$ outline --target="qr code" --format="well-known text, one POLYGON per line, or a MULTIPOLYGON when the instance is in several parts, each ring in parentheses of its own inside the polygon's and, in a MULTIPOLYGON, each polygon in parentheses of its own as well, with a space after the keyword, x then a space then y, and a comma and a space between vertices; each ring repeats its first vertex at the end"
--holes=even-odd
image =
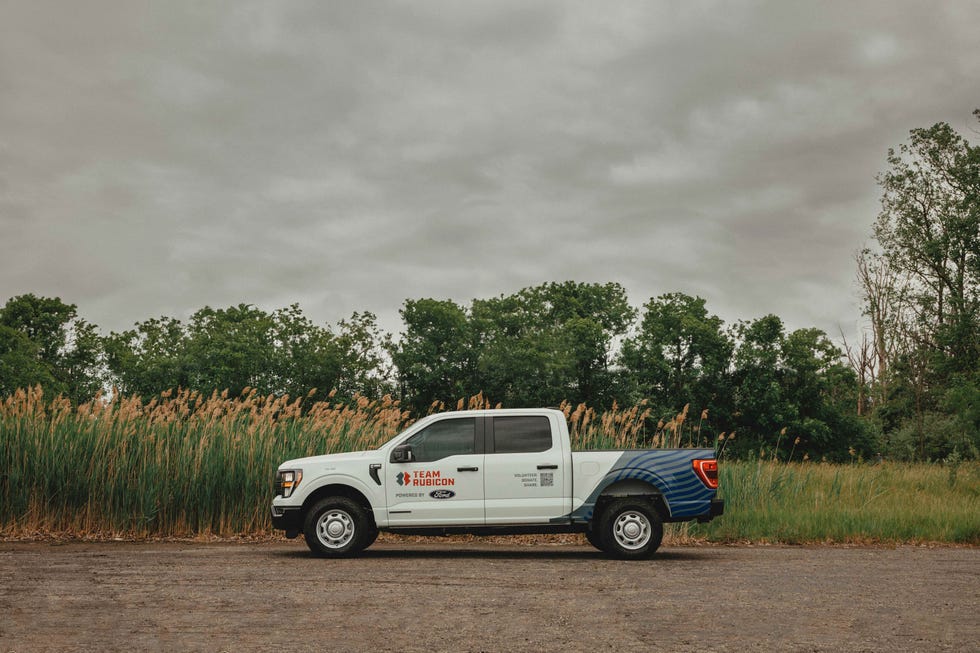
POLYGON ((554 476, 553 472, 542 472, 540 475, 540 486, 545 487, 554 485, 554 476))

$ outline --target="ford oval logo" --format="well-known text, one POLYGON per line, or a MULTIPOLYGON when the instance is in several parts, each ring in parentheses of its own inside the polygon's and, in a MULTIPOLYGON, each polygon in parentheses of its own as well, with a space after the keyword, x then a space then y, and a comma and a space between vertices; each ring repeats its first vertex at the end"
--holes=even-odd
POLYGON ((429 496, 434 499, 449 499, 455 496, 455 492, 449 490, 441 489, 439 490, 435 490, 429 493, 429 496))

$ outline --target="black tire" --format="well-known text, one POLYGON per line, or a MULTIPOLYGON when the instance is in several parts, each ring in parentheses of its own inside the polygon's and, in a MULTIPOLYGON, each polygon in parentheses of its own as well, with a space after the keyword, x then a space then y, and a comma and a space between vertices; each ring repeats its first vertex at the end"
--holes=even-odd
POLYGON ((364 508, 356 502, 346 497, 326 497, 312 506, 305 516, 303 532, 308 546, 316 556, 336 558, 351 556, 357 554, 372 543, 377 529, 364 508))
POLYGON ((589 543, 593 546, 601 551, 605 551, 604 550, 599 533, 596 529, 591 528, 585 532, 585 536, 589 543))
POLYGON ((369 532, 364 544, 364 549, 368 548, 375 542, 381 532, 375 527, 372 527, 369 532))
POLYGON ((663 524, 660 516, 650 501, 636 498, 624 498, 612 501, 603 511, 598 520, 598 531, 603 550, 613 557, 624 559, 648 559, 660 546, 663 536, 663 524))

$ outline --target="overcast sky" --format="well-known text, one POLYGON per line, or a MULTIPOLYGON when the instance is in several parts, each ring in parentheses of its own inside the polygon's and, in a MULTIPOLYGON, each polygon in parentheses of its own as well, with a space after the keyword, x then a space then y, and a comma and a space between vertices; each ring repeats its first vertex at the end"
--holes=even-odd
POLYGON ((399 330, 398 310, 405 298, 449 298, 464 303, 551 281, 620 282, 636 307, 664 292, 681 291, 706 298, 709 310, 730 322, 775 312, 792 327, 854 330, 859 317, 852 256, 870 237, 887 149, 906 140, 910 129, 945 121, 975 142, 973 109, 980 106, 979 2, 484 2, 52 2, 0 0, 0 302, 26 292, 63 298, 107 333, 160 314, 184 318, 200 307, 252 303, 269 310, 297 302, 316 323, 333 323, 357 310, 375 311, 387 330, 399 330))

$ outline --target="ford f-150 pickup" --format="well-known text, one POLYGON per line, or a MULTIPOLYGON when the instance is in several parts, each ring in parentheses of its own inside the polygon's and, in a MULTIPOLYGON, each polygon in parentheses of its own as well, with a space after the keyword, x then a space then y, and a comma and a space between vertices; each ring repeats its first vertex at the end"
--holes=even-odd
POLYGON ((275 476, 271 523, 292 539, 302 533, 311 551, 323 557, 351 556, 370 546, 380 531, 408 534, 443 535, 459 533, 506 534, 582 532, 595 547, 617 558, 647 558, 660 546, 664 522, 707 521, 723 513, 724 500, 717 498, 718 468, 713 449, 673 449, 572 451, 564 413, 551 409, 499 409, 441 413, 423 418, 376 450, 316 456, 281 463, 275 476))

